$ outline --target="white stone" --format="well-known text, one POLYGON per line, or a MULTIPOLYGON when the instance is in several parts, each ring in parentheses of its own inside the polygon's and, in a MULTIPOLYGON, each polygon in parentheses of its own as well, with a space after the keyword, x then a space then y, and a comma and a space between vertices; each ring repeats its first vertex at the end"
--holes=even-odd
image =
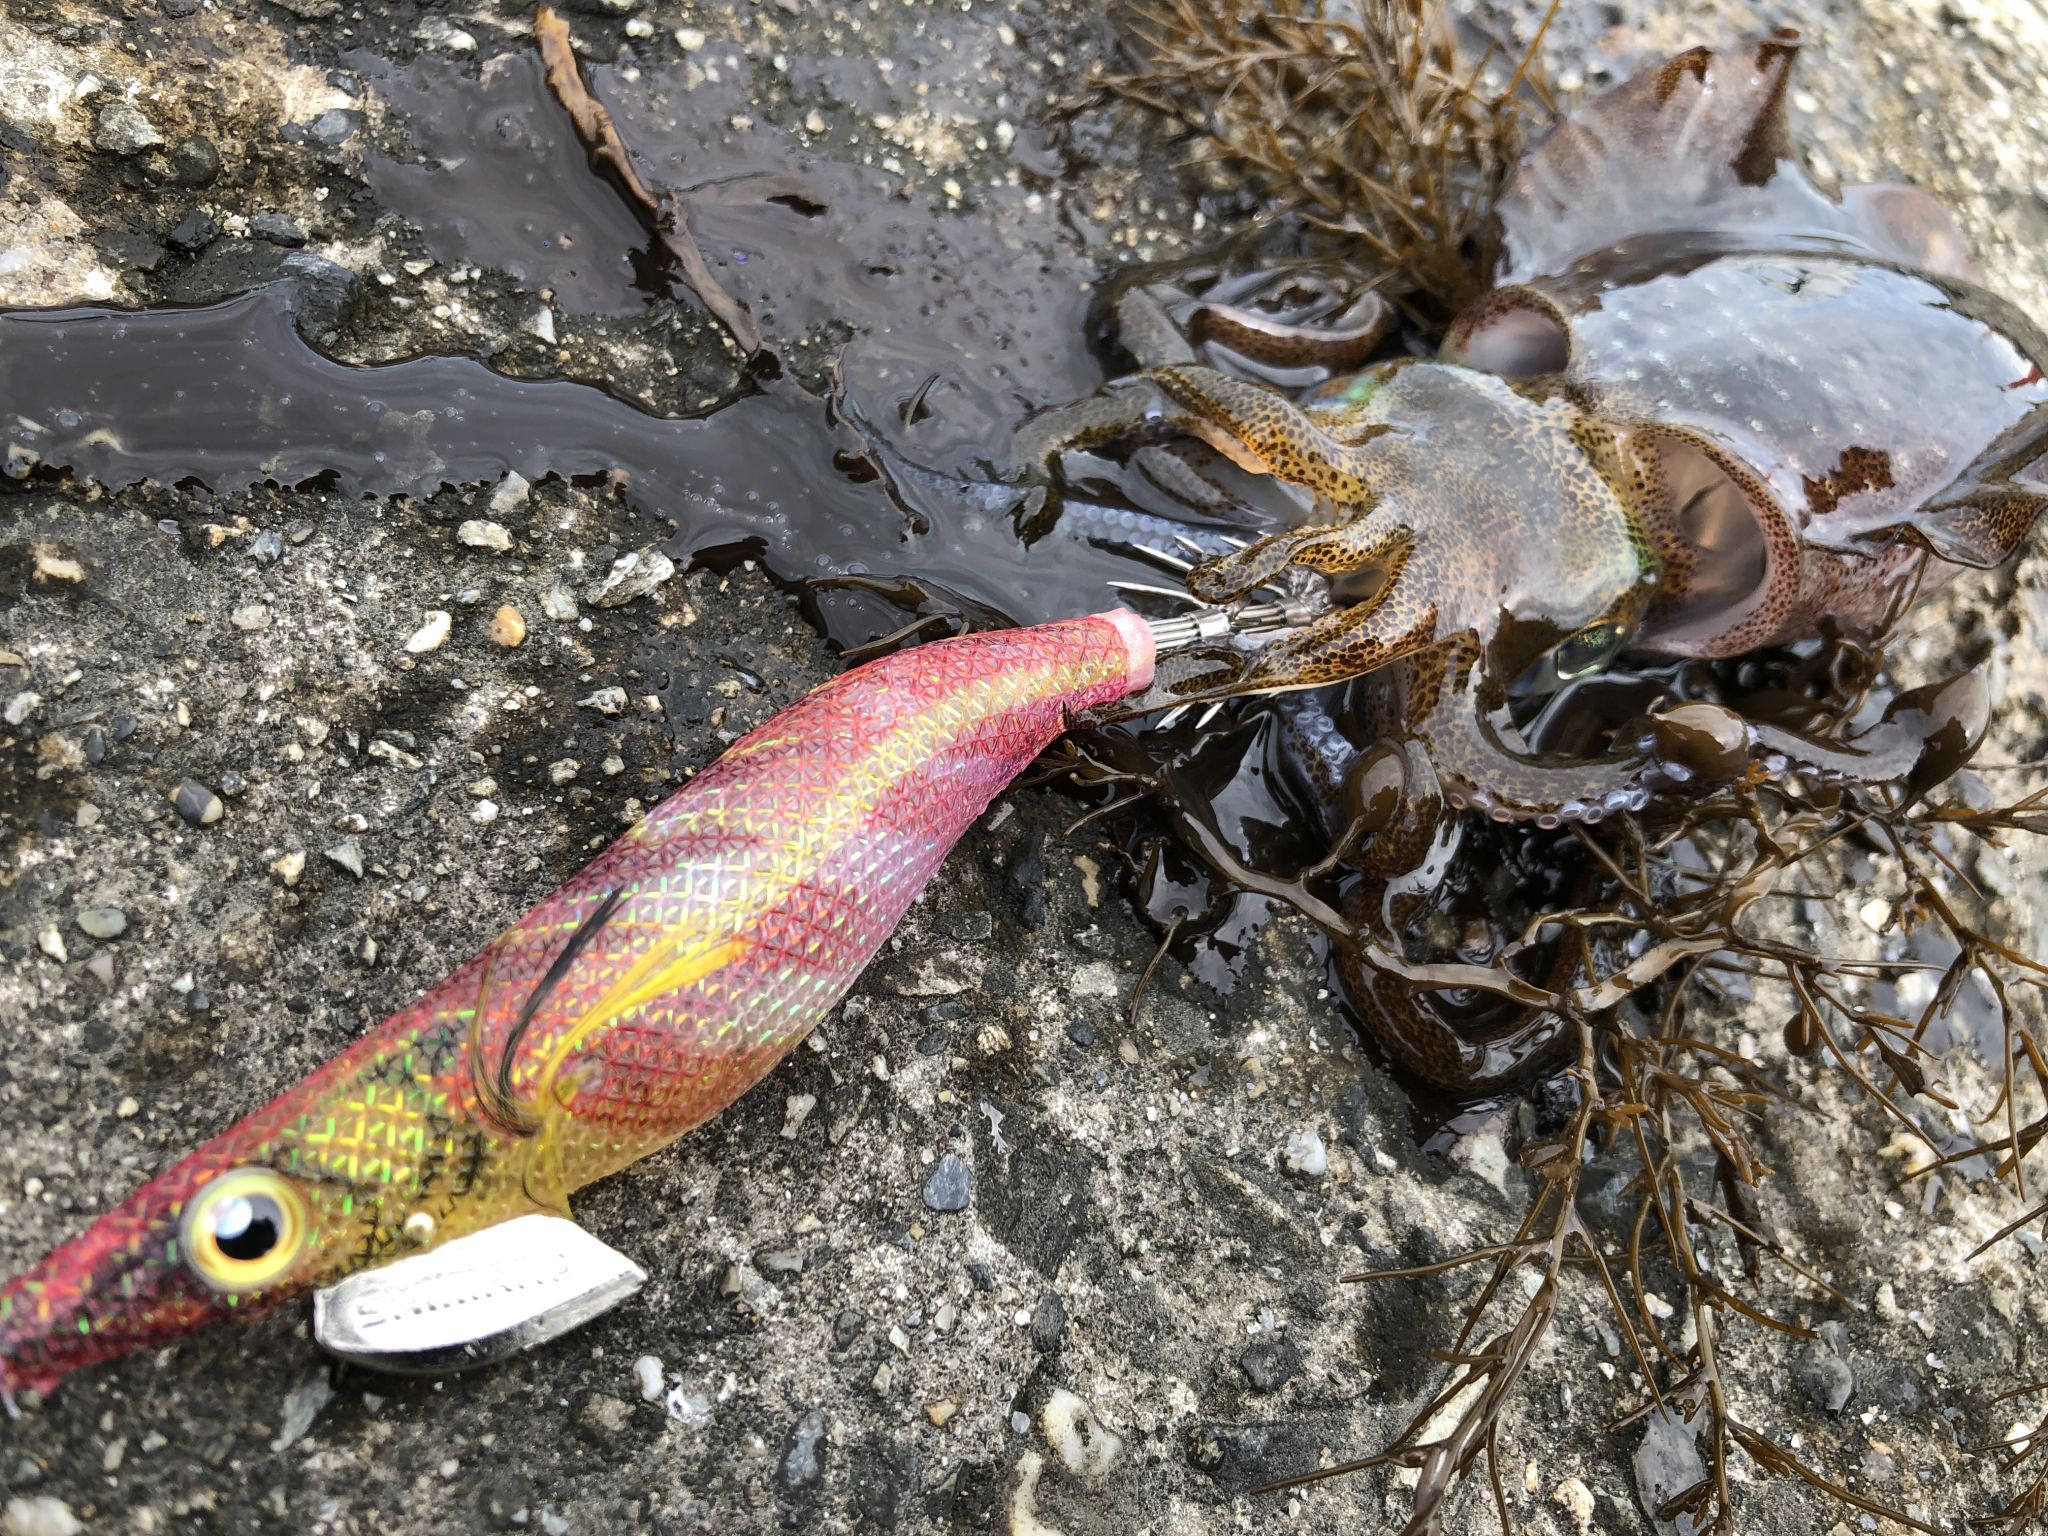
POLYGON ((1288 1171, 1310 1177, 1321 1177, 1328 1170, 1328 1158, 1325 1146, 1316 1130, 1311 1127, 1298 1130, 1290 1136, 1284 1148, 1284 1161, 1288 1171))
POLYGON ((608 608, 621 606, 650 593, 675 575, 674 562, 659 550, 649 547, 629 552, 616 558, 608 572, 585 589, 585 599, 596 606, 608 608))
POLYGON ((463 544, 496 552, 507 552, 512 546, 511 534, 503 525, 493 520, 479 519, 470 519, 462 522, 457 528, 457 538, 463 544))
POLYGON ((494 489, 487 508, 493 518, 503 518, 528 500, 531 490, 530 481, 515 471, 508 471, 494 489))
POLYGON ((51 1496, 40 1496, 33 1498, 16 1498, 9 1500, 0 1516, 0 1531, 6 1536, 79 1536, 85 1529, 66 1503, 51 1496))
POLYGON ((442 610, 428 610, 420 627, 404 642, 403 650, 410 654, 424 654, 438 649, 446 643, 451 632, 452 621, 449 612, 442 610))
POLYGON ((1085 1401, 1064 1388, 1054 1388, 1040 1412, 1038 1425, 1064 1467, 1074 1475, 1095 1481, 1107 1475, 1119 1459, 1123 1446, 1122 1437, 1099 1423, 1085 1401))
POLYGON ((652 1403, 661 1399, 664 1393, 663 1363, 657 1356, 643 1355, 635 1360, 632 1367, 638 1390, 643 1401, 652 1403))

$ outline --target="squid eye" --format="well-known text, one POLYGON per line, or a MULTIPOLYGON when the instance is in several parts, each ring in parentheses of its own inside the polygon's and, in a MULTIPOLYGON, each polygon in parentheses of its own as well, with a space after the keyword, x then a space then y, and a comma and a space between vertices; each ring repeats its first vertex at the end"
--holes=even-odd
POLYGON ((1560 681, 1567 682, 1601 671, 1619 648, 1624 637, 1622 626, 1610 620, 1590 626, 1568 637, 1557 646, 1554 654, 1556 674, 1560 681))
POLYGON ((214 1290, 239 1295, 273 1284, 291 1270, 305 1241, 309 1215, 302 1195, 290 1181, 268 1168, 243 1168, 221 1175, 203 1187, 188 1205, 181 1220, 182 1251, 190 1268, 214 1290))

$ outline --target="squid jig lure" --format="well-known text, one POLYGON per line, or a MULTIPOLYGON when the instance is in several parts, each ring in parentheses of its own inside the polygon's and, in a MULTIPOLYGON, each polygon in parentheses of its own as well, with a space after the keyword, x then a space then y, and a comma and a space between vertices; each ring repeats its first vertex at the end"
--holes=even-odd
POLYGON ((976 817, 1082 711, 1147 687, 1159 649, 1306 623, 1298 604, 1255 604, 1153 622, 1125 610, 1015 630, 973 634, 890 655, 842 674, 754 730, 452 975, 301 1082, 191 1153, 0 1290, 0 1401, 24 1387, 46 1392, 66 1373, 315 1291, 317 1336, 338 1354, 386 1367, 434 1371, 500 1357, 581 1323, 638 1286, 641 1271, 566 1219, 569 1195, 697 1127, 753 1086, 838 1002, 976 817))

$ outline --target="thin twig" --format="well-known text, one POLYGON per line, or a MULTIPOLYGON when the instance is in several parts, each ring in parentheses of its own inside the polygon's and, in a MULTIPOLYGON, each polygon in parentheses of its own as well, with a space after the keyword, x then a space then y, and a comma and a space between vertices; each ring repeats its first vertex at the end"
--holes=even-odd
POLYGON ((685 284, 726 330, 743 353, 751 358, 762 350, 762 335, 748 310, 727 293, 705 261, 691 233, 681 201, 671 188, 656 194, 640 176, 605 107, 590 94, 581 77, 567 24, 549 7, 543 6, 534 14, 533 35, 543 63, 546 84, 567 113, 576 134, 587 151, 592 168, 612 181, 632 210, 675 263, 685 284))

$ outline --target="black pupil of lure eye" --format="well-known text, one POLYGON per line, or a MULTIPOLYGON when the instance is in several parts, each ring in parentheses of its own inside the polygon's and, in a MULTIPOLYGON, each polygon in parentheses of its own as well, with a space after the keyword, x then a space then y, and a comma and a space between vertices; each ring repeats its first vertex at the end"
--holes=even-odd
POLYGON ((217 1210, 213 1224, 213 1235, 219 1251, 227 1258, 242 1262, 258 1260, 270 1253, 280 1240, 283 1224, 282 1213, 274 1201, 266 1196, 233 1197, 223 1202, 217 1210))

